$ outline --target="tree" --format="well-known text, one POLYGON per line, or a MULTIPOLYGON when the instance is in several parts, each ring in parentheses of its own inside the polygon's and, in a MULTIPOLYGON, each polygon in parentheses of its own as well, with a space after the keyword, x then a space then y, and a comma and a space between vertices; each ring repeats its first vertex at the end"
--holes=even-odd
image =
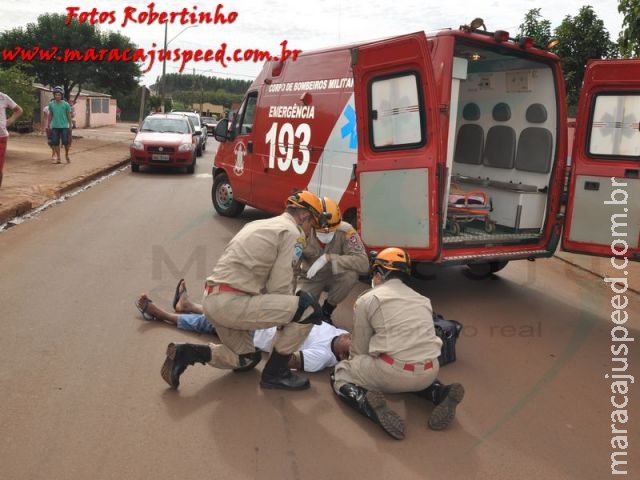
POLYGON ((73 61, 65 61, 64 54, 70 52, 77 52, 82 55, 88 52, 98 52, 102 49, 118 48, 121 52, 124 48, 136 49, 128 38, 116 33, 107 33, 101 34, 97 27, 88 23, 80 23, 74 18, 67 26, 65 14, 45 14, 38 17, 37 22, 4 32, 0 36, 0 47, 7 51, 32 53, 37 51, 47 53, 56 52, 54 57, 49 59, 38 54, 31 60, 22 59, 19 54, 14 60, 2 60, 2 68, 17 65, 31 73, 37 81, 45 85, 59 85, 64 88, 65 98, 69 99, 70 93, 76 86, 78 95, 84 85, 90 84, 96 87, 110 90, 129 89, 135 86, 141 74, 139 66, 133 62, 113 61, 85 58, 73 61))
POLYGON ((555 35, 560 40, 560 44, 556 47, 555 52, 560 57, 565 79, 565 84, 567 95, 567 102, 570 114, 573 115, 577 106, 585 69, 588 60, 593 59, 609 58, 615 55, 617 50, 616 45, 612 42, 602 20, 598 19, 591 6, 583 6, 576 17, 566 16, 559 27, 555 28, 555 35))
POLYGON ((619 0, 618 11, 623 14, 622 32, 619 37, 619 46, 620 54, 625 58, 640 57, 640 0, 619 0))
POLYGON ((0 84, 3 92, 10 97, 22 108, 24 112, 20 120, 32 120, 34 111, 37 107, 36 100, 33 89, 33 78, 29 76, 15 67, 7 69, 0 70, 0 84))
POLYGON ((528 11, 525 15, 524 23, 519 26, 519 34, 518 39, 524 37, 532 37, 536 46, 546 46, 551 37, 551 22, 541 17, 541 8, 536 8, 528 11))

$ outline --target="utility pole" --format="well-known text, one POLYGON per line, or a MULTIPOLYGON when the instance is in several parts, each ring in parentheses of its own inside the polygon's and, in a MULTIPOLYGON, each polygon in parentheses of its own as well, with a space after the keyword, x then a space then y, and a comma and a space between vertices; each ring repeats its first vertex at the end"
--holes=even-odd
POLYGON ((160 85, 161 93, 161 110, 164 114, 165 110, 165 91, 166 85, 165 87, 166 65, 166 52, 168 44, 167 39, 168 23, 165 23, 164 38, 164 52, 162 68, 161 87, 160 85))
POLYGON ((187 26, 171 39, 167 41, 168 23, 165 23, 164 40, 164 51, 162 67, 162 74, 160 91, 161 101, 161 109, 164 114, 165 110, 166 84, 166 52, 168 45, 180 35, 188 29, 198 27, 198 24, 194 25, 187 26))

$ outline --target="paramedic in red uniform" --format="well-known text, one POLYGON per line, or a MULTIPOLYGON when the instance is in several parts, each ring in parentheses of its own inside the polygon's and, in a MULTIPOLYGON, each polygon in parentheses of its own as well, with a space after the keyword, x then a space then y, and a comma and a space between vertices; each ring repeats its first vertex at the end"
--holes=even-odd
POLYGON ((327 222, 325 228, 315 228, 315 234, 311 235, 303 252, 301 266, 304 272, 298 281, 298 288, 312 294, 319 302, 322 291, 327 292, 327 296, 322 306, 324 320, 331 324, 331 314, 339 303, 345 299, 358 280, 359 276, 368 274, 369 260, 361 238, 353 227, 348 223, 342 220, 340 209, 337 203, 329 197, 324 197, 322 200, 323 216, 327 222))
POLYGON ((461 384, 444 385, 436 380, 439 368, 438 360, 441 350, 442 342, 435 332, 431 302, 405 284, 410 272, 410 260, 408 254, 400 248, 388 248, 379 252, 373 261, 371 268, 373 288, 360 296, 354 306, 353 334, 350 359, 337 363, 331 379, 334 391, 345 402, 381 426, 388 434, 397 439, 405 438, 405 421, 387 406, 383 393, 413 392, 437 405, 429 417, 428 426, 436 431, 446 428, 454 418, 456 407, 465 394, 461 384))
POLYGON ((308 191, 300 191, 287 198, 285 210, 280 216, 248 223, 230 241, 206 282, 203 309, 208 320, 215 328, 221 344, 196 345, 170 343, 167 348, 166 359, 161 370, 162 377, 173 388, 179 387, 179 377, 189 365, 209 363, 213 367, 244 372, 255 367, 262 357, 253 342, 253 331, 274 326, 280 327, 274 339, 272 352, 263 370, 260 384, 262 388, 275 388, 291 390, 300 390, 310 387, 307 377, 293 373, 288 366, 290 358, 300 347, 314 324, 321 324, 321 308, 311 295, 303 291, 294 296, 294 267, 298 264, 308 236, 319 220, 322 208, 320 198, 308 191))

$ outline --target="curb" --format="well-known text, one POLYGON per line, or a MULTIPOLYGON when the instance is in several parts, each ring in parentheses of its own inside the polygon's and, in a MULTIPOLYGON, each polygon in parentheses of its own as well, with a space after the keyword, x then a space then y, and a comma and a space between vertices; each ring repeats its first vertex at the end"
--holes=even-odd
MULTIPOLYGON (((51 199, 55 199, 69 192, 85 185, 96 179, 120 168, 129 163, 130 159, 128 157, 117 162, 72 179, 62 183, 57 186, 51 199)), ((27 214, 36 208, 31 201, 23 200, 10 205, 0 206, 0 225, 4 225, 17 217, 27 214)))
POLYGON ((32 203, 29 201, 21 201, 10 206, 4 207, 0 207, 0 225, 4 224, 16 217, 18 217, 27 213, 33 209, 32 203))
POLYGON ((128 157, 118 162, 88 173, 88 174, 75 178, 61 184, 56 190, 56 198, 70 191, 83 186, 88 183, 102 176, 120 168, 129 163, 130 159, 128 157))

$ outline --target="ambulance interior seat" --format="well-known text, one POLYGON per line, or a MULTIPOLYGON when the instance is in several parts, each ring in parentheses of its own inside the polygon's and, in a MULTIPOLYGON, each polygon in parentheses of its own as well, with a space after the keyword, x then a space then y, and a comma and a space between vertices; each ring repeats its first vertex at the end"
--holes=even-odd
MULTIPOLYGON (((512 169, 514 166, 514 162, 516 147, 516 134, 514 129, 510 126, 498 124, 493 126, 488 130, 483 157, 483 161, 484 165, 495 168, 512 169)), ((511 118, 511 110, 508 104, 502 102, 495 105, 492 112, 493 119, 497 122, 508 122, 511 118)))
MULTIPOLYGON (((553 141, 552 134, 548 129, 537 126, 526 127, 521 133, 519 137, 515 162, 515 168, 518 170, 537 173, 548 173, 551 167, 552 147, 553 141)), ((547 111, 543 104, 536 103, 529 106, 526 111, 525 117, 528 123, 535 124, 541 124, 547 121, 547 111)))
MULTIPOLYGON (((458 163, 478 165, 482 163, 482 156, 484 144, 484 131, 482 127, 475 123, 466 123, 461 126, 458 132, 454 154, 454 162, 458 163)), ((463 107, 462 116, 465 121, 478 121, 480 118, 480 108, 476 103, 470 102, 463 107)))

